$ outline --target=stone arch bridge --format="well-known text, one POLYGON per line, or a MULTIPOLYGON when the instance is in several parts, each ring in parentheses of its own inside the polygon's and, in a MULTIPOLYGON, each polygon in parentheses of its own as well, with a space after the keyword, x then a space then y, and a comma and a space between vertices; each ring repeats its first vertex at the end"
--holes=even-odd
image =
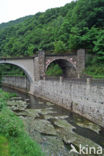
POLYGON ((63 73, 67 74, 69 68, 76 72, 78 74, 79 74, 84 70, 85 66, 85 51, 84 49, 81 49, 77 50, 77 55, 45 55, 45 53, 43 52, 39 52, 37 56, 32 57, 16 58, 1 58, 0 60, 0 64, 10 64, 15 65, 21 68, 25 73, 27 77, 30 82, 30 84, 33 84, 34 82, 39 80, 45 76, 45 73, 47 69, 50 65, 50 64, 54 62, 59 64, 65 72, 63 73))

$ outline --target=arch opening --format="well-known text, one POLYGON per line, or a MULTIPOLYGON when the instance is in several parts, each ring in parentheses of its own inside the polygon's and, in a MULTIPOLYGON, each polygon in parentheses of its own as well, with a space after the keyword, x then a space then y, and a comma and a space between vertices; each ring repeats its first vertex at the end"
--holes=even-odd
MULTIPOLYGON (((12 77, 14 76, 15 78, 16 76, 18 81, 20 79, 17 78, 22 77, 20 78, 24 80, 25 80, 26 85, 26 89, 29 90, 30 90, 30 86, 33 81, 32 80, 32 79, 29 74, 28 71, 27 72, 25 68, 20 66, 16 64, 5 62, 0 62, 0 68, 1 72, 0 70, 0 76, 2 80, 2 77, 8 77, 6 76, 14 78, 12 77), (2 65, 2 69, 1 67, 2 65)), ((23 82, 24 84, 24 81, 23 82)))
POLYGON ((2 64, 7 65, 11 65, 16 67, 22 70, 27 78, 30 82, 34 82, 33 81, 30 75, 26 69, 24 67, 20 66, 17 64, 6 62, 2 62, 4 61, 0 62, 0 66, 2 64))
POLYGON ((60 70, 61 68, 62 72, 59 72, 59 76, 58 74, 57 76, 70 77, 76 77, 77 76, 77 72, 76 69, 73 64, 68 61, 64 59, 58 59, 53 61, 47 66, 46 70, 46 75, 49 75, 47 73, 51 73, 53 73, 48 76, 56 76, 55 74, 54 73, 54 68, 57 64, 59 68, 57 69, 60 70), (52 72, 52 68, 53 68, 53 72, 52 72))

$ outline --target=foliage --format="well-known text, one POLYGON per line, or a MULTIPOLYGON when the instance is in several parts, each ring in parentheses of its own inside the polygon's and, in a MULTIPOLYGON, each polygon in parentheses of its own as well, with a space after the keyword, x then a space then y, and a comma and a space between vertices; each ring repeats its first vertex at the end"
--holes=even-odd
POLYGON ((89 75, 94 78, 104 78, 104 63, 102 64, 94 64, 90 66, 87 67, 85 71, 86 74, 89 75))
POLYGON ((86 61, 86 68, 84 72, 85 74, 89 75, 94 78, 104 78, 104 62, 99 62, 98 60, 98 56, 92 55, 88 55, 86 61))
POLYGON ((73 27, 71 30, 69 42, 68 41, 69 45, 69 48, 72 49, 77 49, 81 46, 80 41, 81 43, 81 37, 80 36, 79 29, 77 27, 73 27))
POLYGON ((11 97, 15 97, 18 96, 14 93, 12 93, 4 92, 1 88, 0 90, 0 99, 5 100, 5 101, 11 98, 11 97))
POLYGON ((22 125, 18 118, 14 115, 15 114, 6 108, 5 108, 3 109, 2 110, 0 114, 0 133, 1 133, 7 137, 11 137, 10 136, 14 137, 18 137, 22 131, 23 123, 22 125))
POLYGON ((62 42, 64 41, 56 41, 54 44, 55 49, 54 47, 55 51, 55 53, 62 53, 66 51, 66 48, 64 43, 62 42))
POLYGON ((96 37, 96 41, 94 43, 95 47, 94 45, 94 48, 93 48, 96 53, 98 57, 97 56, 98 61, 102 61, 100 62, 104 61, 104 30, 100 30, 98 33, 98 35, 96 37))
MULTIPOLYGON (((0 56, 6 57, 15 56, 30 56, 37 52, 40 49, 53 52, 60 53, 64 53, 65 51, 69 51, 69 49, 85 48, 89 49, 95 53, 96 53, 96 49, 94 49, 94 46, 99 43, 98 42, 96 37, 97 33, 101 31, 101 34, 104 26, 104 17, 103 19, 104 11, 104 0, 93 0, 95 1, 87 0, 77 0, 79 1, 74 1, 68 4, 63 7, 58 8, 50 9, 43 13, 37 13, 36 15, 24 17, 7 23, 3 24, 0 25, 0 56)), ((100 51, 100 46, 99 49, 100 51)))
POLYGON ((6 64, 1 64, 0 67, 0 76, 4 76, 4 75, 8 76, 6 75, 11 76, 25 76, 25 75, 24 71, 20 68, 14 65, 6 64))
POLYGON ((2 110, 2 108, 6 106, 6 100, 7 100, 12 97, 14 96, 15 98, 16 94, 14 93, 10 94, 6 92, 3 92, 0 88, 0 110, 2 110))
POLYGON ((51 76, 60 76, 64 73, 63 72, 60 66, 57 64, 52 63, 48 68, 46 72, 46 75, 51 76))
POLYGON ((22 135, 16 138, 11 138, 9 139, 10 143, 10 148, 11 146, 10 150, 11 156, 15 156, 13 155, 17 156, 19 155, 20 156, 42 156, 45 154, 42 154, 41 150, 38 144, 29 137, 26 133, 22 133, 22 135))
POLYGON ((62 48, 58 48, 59 53, 61 49, 64 53, 64 49, 68 49, 68 42, 70 29, 70 25, 68 17, 66 19, 67 14, 71 14, 70 13, 75 5, 76 3, 77 2, 72 2, 60 8, 50 9, 43 13, 37 13, 36 15, 25 18, 19 19, 15 21, 10 22, 6 24, 1 24, 0 27, 0 55, 1 57, 20 56, 28 56, 32 55, 38 51, 40 49, 48 51, 50 51, 50 50, 54 52, 54 43, 57 42, 62 43, 62 48))

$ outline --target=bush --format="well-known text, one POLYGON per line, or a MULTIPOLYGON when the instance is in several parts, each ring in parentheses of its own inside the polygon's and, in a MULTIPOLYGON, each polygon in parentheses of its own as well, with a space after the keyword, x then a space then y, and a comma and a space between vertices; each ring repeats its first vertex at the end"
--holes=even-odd
POLYGON ((6 108, 3 108, 1 112, 0 113, 0 133, 2 133, 4 135, 8 137, 13 136, 11 137, 16 137, 21 133, 23 125, 21 121, 21 120, 18 119, 18 118, 13 112, 6 108))
POLYGON ((0 90, 0 99, 4 100, 8 100, 9 98, 17 96, 16 93, 12 93, 4 92, 1 88, 0 90))
POLYGON ((2 89, 0 89, 0 110, 2 110, 2 108, 6 106, 6 100, 7 100, 12 97, 16 96, 16 94, 14 93, 11 94, 6 92, 2 91, 2 89))
POLYGON ((5 100, 4 100, 0 98, 0 112, 3 108, 4 106, 5 108, 6 104, 5 100))
POLYGON ((95 63, 96 64, 92 64, 86 67, 85 73, 93 77, 94 78, 104 78, 104 62, 103 64, 99 64, 95 63))

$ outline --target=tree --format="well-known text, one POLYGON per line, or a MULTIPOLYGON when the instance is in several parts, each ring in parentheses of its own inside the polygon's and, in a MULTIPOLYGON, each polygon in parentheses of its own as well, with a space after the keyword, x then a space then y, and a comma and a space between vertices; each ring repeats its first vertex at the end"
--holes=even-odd
POLYGON ((28 55, 31 56, 32 56, 34 52, 34 48, 35 48, 33 44, 29 44, 27 51, 28 55))
POLYGON ((98 58, 97 56, 99 62, 100 61, 104 61, 104 30, 100 30, 99 29, 98 34, 96 37, 96 41, 94 41, 94 46, 93 51, 97 54, 98 58))
POLYGON ((62 53, 66 51, 66 47, 64 43, 65 42, 58 40, 60 41, 56 41, 54 44, 54 48, 55 52, 53 53, 62 53))
POLYGON ((73 10, 72 17, 71 15, 71 19, 73 26, 76 25, 80 28, 86 27, 90 28, 95 25, 95 26, 100 27, 104 26, 104 19, 103 21, 104 17, 103 19, 104 11, 104 0, 78 0, 76 5, 73 10))
POLYGON ((69 45, 69 49, 77 49, 81 46, 81 42, 80 29, 77 27, 73 27, 71 30, 71 32, 69 38, 69 43, 68 41, 69 45))

